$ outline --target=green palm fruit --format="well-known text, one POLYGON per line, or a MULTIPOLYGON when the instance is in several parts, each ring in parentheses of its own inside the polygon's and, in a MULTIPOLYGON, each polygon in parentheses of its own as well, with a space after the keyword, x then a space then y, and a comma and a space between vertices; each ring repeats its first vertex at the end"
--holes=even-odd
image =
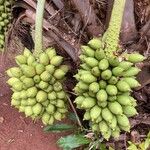
POLYGON ((63 90, 56 93, 57 94, 57 98, 60 99, 65 99, 66 98, 66 94, 63 90))
POLYGON ((125 95, 121 95, 117 96, 117 101, 122 105, 131 105, 131 101, 129 96, 125 95))
POLYGON ((54 123, 54 118, 55 117, 51 116, 50 117, 48 124, 51 125, 54 123))
POLYGON ((106 122, 105 121, 101 121, 99 124, 99 130, 102 132, 107 132, 109 127, 108 126, 106 122))
POLYGON ((84 63, 86 58, 87 58, 87 56, 82 54, 79 56, 79 57, 82 62, 84 63))
POLYGON ((55 66, 59 66, 63 61, 63 57, 61 56, 54 56, 50 61, 51 64, 55 66))
POLYGON ((27 59, 27 63, 29 66, 33 64, 35 61, 35 57, 32 55, 30 55, 27 59))
POLYGON ((126 92, 131 91, 131 89, 128 83, 122 80, 120 80, 119 82, 118 80, 117 86, 118 90, 122 92, 126 92))
POLYGON ((128 70, 123 73, 124 78, 125 77, 129 77, 137 75, 141 70, 139 68, 135 67, 130 67, 128 70))
POLYGON ((63 100, 59 99, 58 98, 56 106, 60 108, 65 108, 65 104, 63 100))
POLYGON ((90 97, 89 93, 82 93, 82 95, 86 97, 90 97))
POLYGON ((119 128, 124 131, 129 132, 130 132, 130 125, 126 126, 123 126, 119 125, 119 128))
POLYGON ((101 61, 100 59, 99 66, 100 71, 101 70, 105 70, 109 67, 109 63, 107 59, 102 59, 101 61))
POLYGON ((82 90, 88 90, 89 89, 89 85, 81 81, 79 82, 78 82, 76 86, 77 86, 82 90))
POLYGON ((95 123, 99 123, 103 120, 101 116, 100 116, 96 119, 95 123))
POLYGON ((91 111, 87 111, 84 113, 83 120, 90 120, 91 119, 90 112, 91 111))
POLYGON ((119 65, 120 63, 118 58, 110 58, 108 59, 110 66, 115 67, 119 65))
POLYGON ((19 100, 13 99, 11 101, 11 106, 20 106, 21 102, 19 100))
POLYGON ((56 82, 53 86, 55 92, 56 91, 57 92, 62 90, 63 88, 62 89, 62 84, 60 82, 56 82))
POLYGON ((39 61, 41 65, 42 63, 44 66, 48 65, 50 61, 48 55, 46 53, 42 52, 39 57, 39 61))
POLYGON ((55 100, 57 97, 57 95, 55 91, 51 91, 53 92, 48 93, 48 99, 51 100, 55 100))
POLYGON ((113 96, 117 95, 118 90, 117 89, 115 85, 107 85, 106 87, 106 91, 108 95, 113 96))
POLYGON ((95 66, 97 67, 92 68, 91 72, 94 76, 99 77, 100 77, 101 71, 100 73, 99 67, 95 66))
POLYGON ((116 67, 112 69, 112 74, 117 77, 120 76, 124 75, 123 74, 124 69, 120 67, 116 67))
POLYGON ((48 93, 52 91, 53 90, 53 86, 51 85, 49 85, 46 90, 45 88, 44 91, 48 93))
POLYGON ((61 69, 64 73, 65 71, 65 75, 69 70, 69 66, 65 65, 62 65, 58 68, 61 69))
POLYGON ((79 70, 78 71, 79 76, 80 75, 87 74, 91 74, 91 72, 86 70, 81 69, 79 70))
POLYGON ((114 137, 116 139, 118 139, 120 135, 120 130, 118 126, 114 129, 116 130, 112 130, 112 135, 111 133, 112 137, 114 137))
POLYGON ((88 57, 86 58, 85 59, 85 63, 92 68, 98 66, 98 60, 92 57, 88 57))
POLYGON ((26 57, 23 55, 19 55, 15 57, 16 62, 18 65, 22 64, 26 64, 27 62, 27 57, 26 57))
POLYGON ((40 103, 36 103, 32 108, 32 110, 35 116, 36 114, 36 116, 39 115, 42 111, 42 105, 40 103))
POLYGON ((27 93, 28 92, 24 90, 20 92, 20 98, 22 99, 26 99, 28 97, 27 93))
POLYGON ((31 54, 32 55, 33 54, 29 51, 31 50, 29 50, 25 47, 23 54, 24 56, 28 58, 31 54))
POLYGON ((137 105, 136 100, 134 98, 130 96, 130 98, 131 106, 136 107, 137 105))
POLYGON ((108 96, 105 90, 101 89, 101 91, 100 89, 96 96, 97 100, 101 102, 103 102, 107 100, 108 96))
POLYGON ((13 77, 12 73, 11 72, 9 68, 6 72, 9 77, 13 77))
POLYGON ((53 76, 57 79, 59 80, 64 78, 65 74, 65 72, 63 70, 59 69, 55 70, 55 71, 53 76))
POLYGON ((54 118, 59 121, 61 121, 62 115, 60 112, 56 111, 54 114, 54 118))
POLYGON ((127 60, 133 63, 136 63, 141 62, 146 59, 145 58, 143 55, 142 55, 138 53, 135 53, 131 54, 127 54, 126 56, 127 60))
POLYGON ((35 83, 39 83, 41 80, 40 76, 39 75, 35 75, 33 79, 35 83))
POLYGON ((103 49, 97 49, 95 52, 95 58, 100 61, 101 60, 105 58, 105 53, 103 49))
POLYGON ((97 124, 92 124, 91 129, 92 127, 92 131, 99 131, 99 125, 97 124))
POLYGON ((124 61, 120 62, 120 63, 118 67, 123 68, 125 70, 129 69, 133 64, 133 63, 127 61, 124 61))
POLYGON ((28 104, 27 100, 26 99, 22 99, 21 102, 21 106, 27 106, 28 104))
POLYGON ((50 104, 46 107, 46 111, 50 114, 54 114, 54 113, 56 109, 54 105, 50 104))
POLYGON ((107 82, 103 80, 100 80, 99 83, 100 89, 105 89, 107 85, 107 82))
POLYGON ((50 64, 46 66, 46 71, 47 71, 51 74, 53 74, 55 70, 55 66, 54 66, 50 64))
POLYGON ((107 105, 107 101, 101 102, 98 101, 98 106, 103 107, 101 108, 105 108, 107 105))
POLYGON ((94 121, 100 116, 101 112, 101 108, 99 106, 95 105, 92 109, 91 107, 90 113, 90 117, 92 121, 94 121))
POLYGON ((85 92, 82 90, 77 86, 73 89, 76 94, 79 95, 85 92))
POLYGON ((28 98, 27 100, 27 104, 30 106, 32 106, 36 104, 37 103, 35 98, 28 98))
POLYGON ((14 90, 18 91, 22 91, 23 89, 23 83, 19 81, 18 81, 16 82, 12 85, 12 86, 14 90))
POLYGON ((102 46, 102 42, 100 38, 95 38, 91 39, 88 43, 88 44, 91 48, 96 50, 101 48, 102 46))
POLYGON ((135 88, 141 85, 139 83, 135 78, 129 77, 127 77, 122 79, 129 84, 130 88, 135 88))
POLYGON ((84 63, 80 65, 81 68, 85 70, 91 70, 91 68, 85 63, 84 63))
POLYGON ((91 108, 96 104, 96 100, 95 99, 90 97, 86 97, 83 101, 81 105, 82 108, 86 109, 91 108))
POLYGON ((44 71, 40 76, 42 80, 46 82, 51 80, 52 76, 51 75, 48 71, 44 71))
POLYGON ((112 72, 108 69, 104 71, 101 73, 101 75, 102 79, 107 80, 109 80, 111 78, 112 74, 112 72))
POLYGON ((130 124, 128 119, 126 115, 122 114, 120 115, 118 115, 116 116, 118 124, 121 126, 129 126, 129 124, 130 124))
POLYGON ((25 65, 21 65, 21 70, 22 68, 23 74, 27 77, 32 77, 36 75, 36 73, 34 67, 25 65))
POLYGON ((97 78, 90 74, 83 74, 80 78, 83 82, 91 84, 89 83, 91 83, 96 81, 97 79, 97 78))
POLYGON ((20 92, 14 92, 12 95, 12 99, 18 100, 22 97, 20 97, 20 92))
POLYGON ((113 130, 115 130, 115 129, 117 125, 117 120, 115 116, 113 116, 113 118, 110 124, 109 123, 109 127, 113 130))
POLYGON ((76 98, 74 102, 75 104, 76 102, 76 104, 81 106, 81 105, 85 98, 84 96, 80 96, 76 97, 76 98))
POLYGON ((19 106, 19 112, 25 112, 25 107, 23 106, 19 106))
POLYGON ((50 115, 46 112, 43 113, 45 114, 43 114, 41 119, 42 119, 43 124, 45 125, 49 124, 50 115))
POLYGON ((12 77, 6 82, 11 86, 12 86, 16 83, 21 81, 17 78, 13 77, 12 77))
POLYGON ((116 101, 112 102, 110 102, 108 103, 108 107, 111 112, 116 115, 121 115, 123 113, 122 106, 116 101))
POLYGON ((24 78, 23 80, 23 84, 28 88, 34 86, 34 80, 31 78, 24 78))
POLYGON ((102 132, 102 135, 104 138, 105 139, 108 141, 111 135, 111 129, 109 128, 107 132, 103 133, 105 132, 102 132))
POLYGON ((38 64, 35 66, 36 74, 40 75, 41 74, 45 71, 45 68, 43 64, 38 64))
POLYGON ((10 68, 10 71, 13 77, 20 78, 22 76, 22 72, 20 68, 16 67, 12 67, 14 68, 10 68))
POLYGON ((91 91, 90 91, 86 94, 88 94, 88 96, 95 98, 96 97, 96 93, 94 93, 91 91))
POLYGON ((37 95, 38 89, 35 87, 30 87, 32 88, 28 88, 27 91, 27 96, 31 98, 33 98, 37 95))
POLYGON ((49 84, 46 82, 42 81, 41 80, 39 84, 38 84, 40 89, 44 89, 48 88, 49 84))
POLYGON ((55 56, 57 55, 56 52, 54 48, 47 48, 46 51, 47 56, 48 54, 49 59, 51 59, 55 56))
POLYGON ((52 85, 56 82, 56 80, 53 76, 49 82, 49 84, 53 84, 52 85))
POLYGON ((113 84, 113 85, 117 83, 118 82, 118 78, 114 76, 112 76, 108 81, 109 84, 113 84))
POLYGON ((57 111, 63 114, 69 111, 65 108, 57 108, 57 111))
POLYGON ((94 50, 87 46, 81 46, 81 47, 83 54, 84 54, 89 57, 94 57, 94 50))
POLYGON ((117 96, 108 96, 108 101, 112 102, 116 100, 117 98, 117 96))
POLYGON ((109 123, 111 123, 112 119, 113 119, 113 115, 109 109, 108 108, 104 108, 103 110, 102 108, 102 118, 109 123))
POLYGON ((89 87, 89 91, 94 92, 92 93, 97 93, 99 90, 99 84, 96 82, 94 82, 90 84, 89 87))
POLYGON ((124 105, 123 110, 124 114, 128 117, 131 117, 137 114, 137 113, 136 109, 132 106, 127 106, 129 105, 125 106, 124 105))
POLYGON ((42 91, 38 91, 37 96, 36 94, 36 99, 38 102, 42 102, 46 101, 48 97, 46 92, 42 91))
POLYGON ((47 100, 41 103, 41 104, 46 107, 51 103, 49 102, 51 101, 47 100))
POLYGON ((25 106, 25 113, 26 117, 31 116, 32 116, 33 113, 32 108, 31 106, 27 106, 26 108, 25 106))

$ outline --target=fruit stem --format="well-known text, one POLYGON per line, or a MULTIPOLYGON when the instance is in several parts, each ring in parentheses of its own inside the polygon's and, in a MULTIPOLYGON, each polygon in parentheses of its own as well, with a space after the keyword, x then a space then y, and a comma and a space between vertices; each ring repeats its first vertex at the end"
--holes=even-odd
POLYGON ((45 1, 47 0, 37 0, 36 16, 35 25, 35 47, 34 54, 36 58, 43 50, 42 51, 43 45, 43 37, 42 33, 43 27, 43 21, 44 11, 45 1))

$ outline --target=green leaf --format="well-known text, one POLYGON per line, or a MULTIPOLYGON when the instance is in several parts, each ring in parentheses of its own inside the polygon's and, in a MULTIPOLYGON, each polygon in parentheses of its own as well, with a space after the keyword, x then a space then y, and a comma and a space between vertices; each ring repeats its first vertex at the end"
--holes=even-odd
POLYGON ((68 112, 68 118, 73 121, 77 121, 77 119, 75 113, 70 112, 69 114, 68 112))
POLYGON ((90 140, 84 137, 84 135, 80 134, 76 135, 71 135, 64 137, 60 138, 57 143, 58 143, 59 147, 63 148, 63 150, 72 150, 73 149, 89 143, 90 143, 90 140))
POLYGON ((56 124, 54 125, 50 125, 44 128, 44 131, 49 132, 49 131, 54 132, 60 132, 69 130, 73 130, 75 127, 71 125, 65 124, 56 124))

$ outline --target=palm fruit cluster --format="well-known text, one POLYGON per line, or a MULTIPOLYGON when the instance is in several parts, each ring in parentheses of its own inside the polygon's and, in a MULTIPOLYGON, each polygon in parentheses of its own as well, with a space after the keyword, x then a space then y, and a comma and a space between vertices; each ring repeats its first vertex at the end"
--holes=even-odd
POLYGON ((55 49, 51 48, 46 49, 46 51, 41 53, 38 58, 35 58, 34 56, 29 50, 25 49, 23 55, 18 55, 16 58, 16 62, 18 65, 18 67, 13 67, 8 70, 7 71, 8 76, 11 78, 6 82, 10 85, 13 92, 11 99, 11 105, 14 106, 19 109, 20 112, 24 112, 27 118, 29 116, 33 118, 31 119, 41 118, 43 123, 46 125, 51 124, 53 124, 54 120, 60 120, 65 117, 65 113, 67 112, 67 95, 63 87, 62 83, 64 79, 65 75, 68 71, 68 67, 66 65, 62 65, 63 59, 64 58, 58 55, 57 56, 55 49))
POLYGON ((0 48, 1 50, 4 46, 5 38, 5 34, 8 28, 9 23, 11 18, 11 6, 12 0, 0 0, 0 48))
POLYGON ((75 87, 74 90, 77 96, 75 100, 78 109, 85 109, 84 120, 90 120, 91 127, 94 132, 100 132, 104 138, 108 140, 111 136, 117 138, 122 130, 126 131, 130 131, 130 124, 128 118, 133 116, 137 114, 137 112, 135 108, 136 104, 136 100, 131 96, 131 90, 141 85, 138 82, 135 77, 140 71, 135 65, 135 63, 145 60, 143 56, 137 53, 130 54, 126 54, 124 58, 107 58, 105 52, 101 47, 101 39, 95 38, 90 41, 87 46, 82 46, 82 54, 80 55, 81 63, 80 68, 75 76, 75 77, 78 82, 75 87))

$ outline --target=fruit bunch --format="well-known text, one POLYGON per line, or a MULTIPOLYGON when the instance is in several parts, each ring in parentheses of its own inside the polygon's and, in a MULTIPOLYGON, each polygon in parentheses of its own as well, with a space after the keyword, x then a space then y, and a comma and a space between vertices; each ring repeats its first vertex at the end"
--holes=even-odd
POLYGON ((132 89, 137 87, 140 85, 136 79, 135 76, 139 73, 140 69, 135 66, 135 63, 145 60, 143 56, 137 53, 122 55, 122 58, 107 58, 104 51, 101 47, 101 40, 97 38, 90 40, 87 46, 82 46, 82 54, 79 56, 82 62, 78 71, 75 77, 78 82, 75 87, 74 90, 77 95, 75 101, 77 108, 85 110, 84 120, 88 120, 91 122, 91 126, 92 130, 96 132, 100 132, 104 138, 108 140, 111 136, 115 137, 115 138, 119 136, 121 130, 128 131, 130 130, 130 124, 128 118, 133 116, 137 114, 137 112, 135 108, 136 104, 136 100, 131 96, 132 89))
POLYGON ((18 67, 13 67, 6 71, 10 79, 6 82, 10 85, 13 92, 12 96, 11 105, 12 105, 19 109, 20 112, 24 112, 27 118, 29 116, 33 118, 33 119, 37 118, 41 118, 43 123, 46 125, 49 124, 53 124, 54 120, 60 120, 65 117, 65 113, 67 112, 67 95, 63 88, 62 82, 66 73, 67 73, 68 69, 67 65, 62 65, 63 58, 61 56, 57 55, 55 49, 51 48, 46 49, 46 51, 41 53, 38 58, 35 58, 34 56, 29 50, 25 49, 23 55, 18 55, 16 58, 16 62, 18 65, 18 67))
POLYGON ((5 32, 7 31, 8 27, 11 17, 11 4, 12 0, 1 0, 0 3, 0 48, 1 50, 4 46, 5 38, 5 32))

